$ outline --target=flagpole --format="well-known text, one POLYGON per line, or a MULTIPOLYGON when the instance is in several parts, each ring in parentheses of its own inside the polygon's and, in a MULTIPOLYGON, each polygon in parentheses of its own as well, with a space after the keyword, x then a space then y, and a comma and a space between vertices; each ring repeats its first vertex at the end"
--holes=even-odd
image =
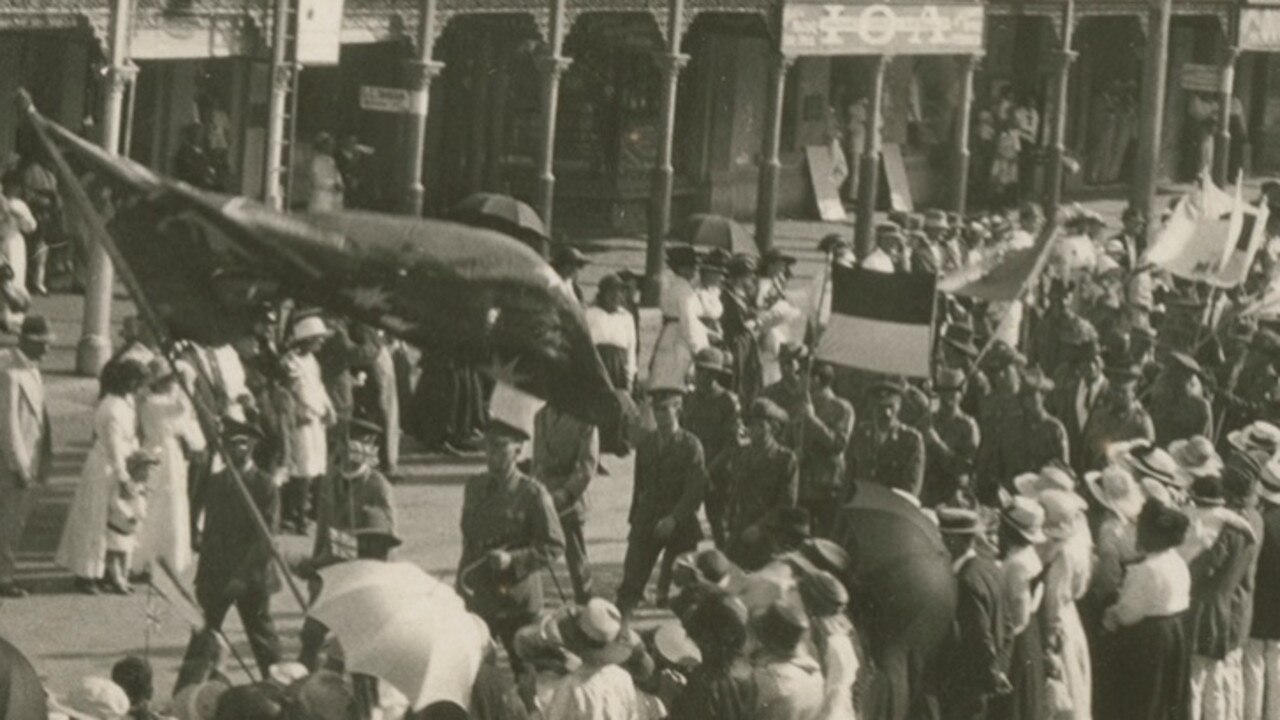
MULTIPOLYGON (((81 334, 76 353, 76 373, 86 376, 97 376, 112 354, 112 345, 110 333, 114 273, 110 258, 101 246, 90 247, 81 334)), ((128 59, 131 12, 131 0, 113 0, 110 16, 110 64, 107 69, 107 90, 104 101, 102 147, 111 155, 119 154, 122 132, 125 92, 136 76, 137 68, 128 59)))
MULTIPOLYGON (((88 211, 85 221, 89 224, 95 247, 118 268, 121 280, 134 300, 139 316, 162 347, 171 350, 173 343, 160 317, 143 292, 140 284, 112 240, 99 213, 94 209, 83 187, 77 182, 65 183, 64 191, 72 195, 75 203, 88 211)), ((209 445, 221 456, 252 521, 267 543, 272 558, 281 570, 288 588, 303 609, 309 606, 298 587, 291 572, 274 543, 272 533, 245 484, 244 479, 227 454, 218 432, 218 419, 184 384, 180 383, 191 402, 209 445)), ((48 121, 37 112, 28 94, 19 90, 19 101, 40 141, 46 148, 61 177, 72 178, 76 176, 54 144, 46 136, 44 125, 48 121)), ((198 362, 194 367, 205 381, 212 384, 212 380, 198 362)), ((171 370, 178 374, 173 358, 166 351, 163 355, 171 370)))

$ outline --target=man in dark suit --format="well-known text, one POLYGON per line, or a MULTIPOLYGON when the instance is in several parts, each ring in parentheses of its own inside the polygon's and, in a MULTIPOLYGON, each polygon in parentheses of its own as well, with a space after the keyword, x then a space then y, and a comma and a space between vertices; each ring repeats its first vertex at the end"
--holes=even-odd
POLYGON ((659 554, 664 555, 659 575, 658 603, 665 606, 675 557, 695 549, 702 533, 696 514, 703 500, 707 483, 707 476, 701 443, 693 434, 680 427, 679 421, 682 405, 681 393, 674 389, 657 389, 650 392, 657 429, 643 438, 637 447, 632 503, 629 515, 630 531, 623 569, 623 578, 618 590, 617 603, 624 616, 629 616, 644 595, 644 590, 659 554))
MULTIPOLYGON (((195 580, 196 599, 204 611, 206 628, 193 634, 179 673, 175 693, 187 685, 203 682, 219 662, 221 625, 233 604, 239 614, 255 658, 264 676, 280 658, 279 642, 270 613, 270 595, 281 587, 272 562, 272 540, 260 531, 235 484, 236 479, 231 470, 226 469, 210 478, 202 498, 203 504, 192 508, 193 515, 198 517, 202 511, 205 519, 195 580)), ((255 445, 260 436, 256 428, 227 417, 223 422, 223 438, 228 460, 246 486, 257 510, 273 532, 278 522, 279 494, 272 477, 255 465, 252 458, 255 445)))
POLYGON ((982 521, 974 511, 942 507, 937 512, 942 538, 951 554, 957 581, 957 602, 954 632, 946 651, 944 666, 950 669, 942 678, 940 697, 943 716, 949 720, 973 720, 987 717, 988 698, 1010 690, 1001 660, 1005 641, 1005 621, 1001 570, 991 558, 977 553, 973 542, 982 532, 982 521))
POLYGON ((925 452, 923 439, 917 430, 904 424, 899 418, 904 388, 899 382, 885 381, 877 384, 869 391, 875 405, 870 421, 860 424, 855 428, 848 452, 848 488, 853 480, 871 482, 918 496, 923 484, 925 465, 925 452))

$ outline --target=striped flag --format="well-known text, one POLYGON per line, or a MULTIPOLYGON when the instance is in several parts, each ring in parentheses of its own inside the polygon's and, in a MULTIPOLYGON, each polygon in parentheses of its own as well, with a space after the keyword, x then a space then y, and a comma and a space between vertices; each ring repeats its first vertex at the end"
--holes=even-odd
POLYGON ((929 377, 931 369, 931 346, 937 277, 931 274, 911 273, 881 273, 861 268, 833 265, 831 272, 831 314, 817 351, 818 359, 840 365, 894 375, 929 377))

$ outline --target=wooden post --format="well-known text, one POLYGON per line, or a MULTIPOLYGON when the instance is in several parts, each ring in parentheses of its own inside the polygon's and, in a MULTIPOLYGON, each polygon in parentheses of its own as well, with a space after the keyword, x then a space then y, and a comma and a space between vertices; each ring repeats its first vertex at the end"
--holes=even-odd
POLYGON ((275 210, 285 210, 284 184, 289 168, 284 167, 284 146, 286 139, 289 96, 298 68, 289 51, 288 31, 291 0, 276 0, 273 13, 272 36, 271 92, 268 109, 267 140, 264 185, 264 203, 275 210))
MULTIPOLYGON (((955 136, 953 140, 954 150, 952 173, 952 182, 954 189, 953 207, 956 212, 962 213, 966 212, 971 152, 969 145, 973 97, 973 83, 977 65, 980 60, 979 55, 969 55, 962 58, 962 73, 957 121, 954 125, 955 136)), ((853 170, 860 171, 860 167, 853 170)))
POLYGON ((1058 54, 1058 75, 1056 81, 1056 95, 1054 113, 1053 139, 1050 148, 1050 156, 1046 176, 1047 183, 1044 205, 1045 216, 1051 218, 1056 217, 1057 211, 1061 204, 1066 148, 1066 129, 1068 118, 1069 86, 1071 67, 1077 56, 1076 52, 1072 49, 1075 19, 1075 0, 1068 0, 1063 19, 1061 48, 1058 54))
MULTIPOLYGON (((110 357, 112 350, 110 327, 114 282, 114 268, 104 248, 96 242, 89 251, 89 258, 81 336, 77 345, 76 372, 85 376, 97 376, 110 357)), ((104 100, 102 146, 109 154, 116 155, 120 153, 126 93, 136 77, 137 67, 129 60, 129 43, 132 8, 131 0, 113 0, 110 15, 110 64, 107 69, 107 86, 104 100)))
POLYGON ((542 140, 538 168, 538 199, 537 208, 548 234, 552 234, 555 177, 554 172, 554 157, 559 88, 562 74, 568 69, 571 61, 561 55, 566 32, 566 0, 551 0, 548 45, 547 54, 538 60, 538 67, 543 77, 543 94, 541 111, 542 140))
POLYGON ((756 240, 759 250, 763 252, 772 248, 777 205, 777 192, 781 166, 780 156, 781 124, 784 107, 787 74, 795 59, 780 53, 776 56, 770 76, 770 87, 768 111, 762 142, 762 149, 759 170, 756 224, 756 240))
MULTIPOLYGON (((1147 38, 1147 55, 1144 69, 1135 178, 1131 188, 1131 204, 1148 219, 1148 235, 1156 230, 1157 189, 1167 75, 1169 32, 1173 0, 1153 0, 1147 38)), ((1145 249, 1147 238, 1141 238, 1140 252, 1145 249)))
POLYGON ((417 39, 418 57, 408 63, 408 85, 411 92, 413 111, 408 117, 411 128, 409 148, 405 159, 407 170, 406 176, 407 184, 400 208, 405 215, 422 216, 425 193, 423 182, 424 160, 431 81, 443 69, 443 64, 433 61, 437 0, 421 0, 417 39))
POLYGON ((885 75, 891 57, 884 55, 876 57, 872 89, 868 105, 865 144, 859 167, 859 186, 855 232, 855 251, 859 259, 864 258, 874 250, 875 209, 877 198, 881 158, 882 106, 885 75))
MULTIPOLYGON (((1213 176, 1215 181, 1220 187, 1230 182, 1230 153, 1232 137, 1230 128, 1231 108, 1234 96, 1234 88, 1235 66, 1241 51, 1239 47, 1230 46, 1226 48, 1222 69, 1222 77, 1219 101, 1220 105, 1220 116, 1213 176)), ((1238 15, 1233 14, 1233 20, 1237 21, 1238 15)))
POLYGON ((664 263, 663 242, 671 226, 674 173, 672 159, 678 85, 680 73, 690 58, 681 53, 684 11, 684 0, 670 0, 667 25, 668 52, 660 58, 663 81, 661 112, 662 121, 659 130, 657 158, 654 166, 650 202, 650 219, 642 302, 646 305, 656 305, 659 299, 661 275, 664 263))

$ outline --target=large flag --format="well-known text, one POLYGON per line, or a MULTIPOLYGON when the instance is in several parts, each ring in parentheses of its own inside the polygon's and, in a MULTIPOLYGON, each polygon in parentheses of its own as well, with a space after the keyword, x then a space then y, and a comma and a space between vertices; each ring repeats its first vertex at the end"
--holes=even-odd
POLYGON ((817 350, 818 359, 836 364, 889 374, 928 377, 931 372, 932 323, 934 314, 936 277, 932 274, 912 273, 885 273, 833 264, 831 271, 831 315, 817 350))
POLYGON ((965 296, 989 302, 1008 302, 1019 298, 1044 267, 1055 243, 1058 239, 1056 222, 1048 222, 1032 246, 1014 249, 997 247, 989 250, 965 267, 957 269, 938 280, 937 289, 942 292, 965 296))
POLYGON ((289 297, 383 329, 431 353, 439 353, 485 368, 494 376, 594 424, 609 423, 621 409, 589 334, 581 308, 563 289, 563 282, 535 252, 501 233, 438 221, 355 212, 312 216, 281 215, 251 200, 210 194, 162 176, 124 158, 113 157, 30 110, 30 120, 67 192, 68 213, 81 235, 102 243, 134 292, 144 296, 172 337, 217 346, 249 334, 261 303, 289 297))
POLYGON ((1257 249, 1252 237, 1257 225, 1257 209, 1247 210, 1241 196, 1241 187, 1238 182, 1234 197, 1220 189, 1207 177, 1201 176, 1198 188, 1179 200, 1170 218, 1156 235, 1142 260, 1141 265, 1155 265, 1185 279, 1209 283, 1221 287, 1231 287, 1242 281, 1257 249))
POLYGON ((1247 278, 1259 250, 1266 241, 1266 227, 1269 214, 1269 209, 1265 203, 1255 206, 1243 203, 1237 196, 1237 203, 1232 213, 1230 227, 1228 232, 1229 248, 1224 264, 1212 282, 1218 287, 1231 288, 1242 284, 1247 278))

